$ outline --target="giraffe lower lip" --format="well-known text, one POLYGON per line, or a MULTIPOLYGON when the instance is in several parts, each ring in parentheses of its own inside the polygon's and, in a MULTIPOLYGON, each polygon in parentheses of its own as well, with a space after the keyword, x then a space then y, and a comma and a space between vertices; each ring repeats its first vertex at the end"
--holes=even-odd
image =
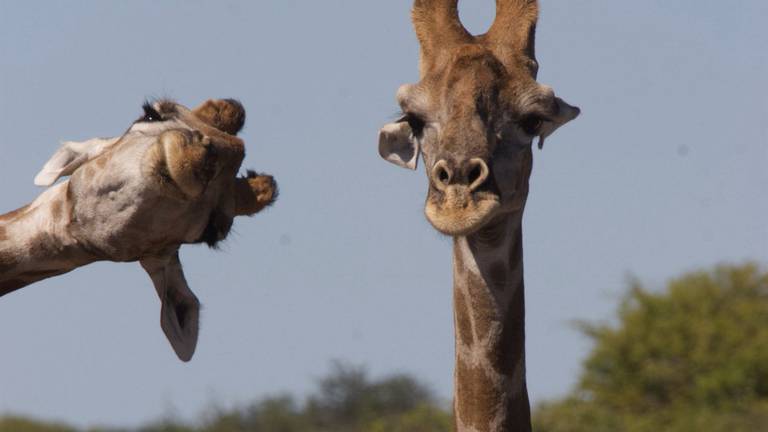
POLYGON ((452 205, 449 203, 436 203, 430 200, 425 207, 425 214, 428 220, 436 230, 444 234, 452 236, 462 236, 470 234, 476 231, 486 224, 495 215, 497 210, 500 206, 499 200, 492 198, 487 198, 476 201, 470 200, 460 205, 452 205))

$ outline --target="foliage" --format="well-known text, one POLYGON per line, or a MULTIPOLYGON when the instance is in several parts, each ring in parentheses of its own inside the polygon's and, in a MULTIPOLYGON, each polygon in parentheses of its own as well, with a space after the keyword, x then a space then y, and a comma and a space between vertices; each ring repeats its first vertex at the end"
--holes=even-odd
POLYGON ((246 408, 227 411, 220 411, 207 421, 200 431, 221 432, 235 432, 248 431, 259 432, 264 431, 287 432, 296 432, 310 430, 306 417, 292 397, 288 396, 279 396, 265 399, 246 408))
POLYGON ((61 424, 37 422, 19 417, 6 417, 4 418, 0 418, 0 432, 75 432, 75 429, 66 426, 61 424))
POLYGON ((430 405, 435 403, 430 391, 412 378, 404 375, 395 375, 379 382, 369 383, 363 370, 349 368, 336 363, 333 373, 320 381, 319 393, 309 398, 307 405, 307 414, 313 424, 321 430, 338 431, 358 431, 367 429, 369 424, 380 419, 391 419, 418 409, 423 405, 430 405))
POLYGON ((721 266, 710 272, 696 272, 672 281, 664 292, 651 292, 635 281, 619 310, 618 325, 584 325, 583 330, 595 341, 595 347, 585 363, 581 379, 575 393, 560 402, 543 405, 537 410, 536 421, 538 432, 619 431, 637 432, 652 431, 730 432, 768 430, 768 275, 755 265, 721 266))
MULTIPOLYGON (((615 325, 582 325, 582 330, 594 340, 595 346, 585 363, 577 388, 563 400, 542 404, 535 412, 534 423, 536 432, 737 432, 768 431, 768 273, 754 264, 740 266, 720 266, 711 271, 691 273, 673 281, 661 292, 650 291, 635 280, 620 307, 615 325)), ((317 390, 302 402, 288 395, 267 398, 245 407, 229 410, 215 410, 196 426, 166 419, 140 428, 138 432, 444 432, 452 430, 450 414, 443 409, 428 388, 413 378, 405 375, 396 375, 372 381, 364 369, 336 363, 329 374, 318 382, 317 390)), ((11 417, 0 420, 0 432, 78 432, 74 428, 11 417)), ((125 430, 98 429, 90 432, 129 432, 125 430)))
POLYGON ((451 415, 445 411, 433 405, 423 403, 415 408, 399 414, 395 414, 375 419, 367 423, 363 431, 366 432, 430 432, 449 431, 453 430, 451 415))
MULTIPOLYGON (((447 432, 451 430, 450 415, 440 407, 432 393, 425 385, 406 375, 395 375, 378 380, 371 380, 364 369, 336 362, 329 374, 318 382, 318 389, 301 404, 288 395, 267 398, 245 407, 229 410, 216 409, 197 425, 188 425, 171 418, 138 428, 135 432, 447 432)), ((48 425, 27 420, 9 418, 0 422, 0 432, 77 432, 76 429, 55 425, 48 425)), ((128 430, 108 429, 98 429, 89 432, 129 432, 128 430)))

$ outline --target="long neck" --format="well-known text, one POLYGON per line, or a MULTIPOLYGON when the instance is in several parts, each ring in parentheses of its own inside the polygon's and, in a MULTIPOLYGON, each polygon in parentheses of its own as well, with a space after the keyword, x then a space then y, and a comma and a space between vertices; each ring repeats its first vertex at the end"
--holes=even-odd
POLYGON ((530 410, 525 378, 524 301, 521 213, 494 222, 479 232, 467 237, 459 237, 454 239, 454 309, 456 348, 454 411, 458 431, 482 431, 527 432, 531 430, 530 410))
POLYGON ((70 220, 69 202, 66 192, 69 184, 65 182, 49 189, 31 204, 12 212, 0 215, 0 296, 4 295, 35 282, 71 271, 96 259, 84 249, 67 233, 70 220))

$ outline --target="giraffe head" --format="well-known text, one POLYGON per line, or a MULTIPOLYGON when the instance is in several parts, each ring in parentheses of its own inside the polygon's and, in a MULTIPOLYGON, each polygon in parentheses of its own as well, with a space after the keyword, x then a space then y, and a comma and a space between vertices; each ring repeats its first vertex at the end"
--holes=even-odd
POLYGON ((538 9, 536 0, 497 0, 496 18, 489 31, 481 36, 470 35, 459 20, 457 0, 416 0, 413 9, 413 21, 420 44, 420 82, 401 86, 396 95, 403 114, 398 121, 384 126, 379 135, 379 153, 385 160, 415 170, 419 157, 423 158, 429 184, 425 213, 431 224, 439 231, 447 235, 460 236, 475 232, 497 216, 522 210, 526 201, 532 162, 532 143, 537 137, 541 148, 545 139, 559 127, 578 116, 580 111, 556 96, 551 88, 536 82, 538 66, 534 53, 534 38, 538 9))
POLYGON ((245 154, 244 142, 236 136, 244 124, 245 112, 241 104, 233 100, 210 100, 192 110, 167 99, 143 105, 143 114, 120 137, 65 143, 34 179, 37 185, 51 185, 60 177, 69 175, 70 179, 54 187, 63 192, 53 196, 61 201, 51 218, 64 221, 67 240, 80 255, 87 253, 88 261, 105 260, 120 262, 139 261, 151 277, 162 302, 161 325, 178 356, 187 362, 192 356, 197 342, 199 302, 187 285, 178 256, 181 244, 206 243, 213 247, 228 235, 235 216, 254 214, 273 202, 277 194, 276 186, 271 176, 249 173, 242 178, 237 175, 245 154))

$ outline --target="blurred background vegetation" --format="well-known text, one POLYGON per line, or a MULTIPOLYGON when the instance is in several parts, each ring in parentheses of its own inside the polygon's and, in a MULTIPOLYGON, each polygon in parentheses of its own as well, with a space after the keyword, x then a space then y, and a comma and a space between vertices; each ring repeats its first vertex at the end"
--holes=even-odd
MULTIPOLYGON (((535 409, 534 422, 536 432, 659 432, 743 432, 768 431, 768 273, 755 264, 720 266, 710 270, 690 273, 672 281, 662 290, 650 290, 633 280, 612 324, 579 323, 579 329, 594 341, 594 348, 584 363, 576 389, 562 399, 542 404, 535 409)), ((213 409, 193 425, 168 418, 130 431, 147 432, 440 432, 452 429, 449 403, 438 400, 424 383, 409 375, 395 375, 376 380, 370 379, 364 368, 338 363, 333 365, 328 375, 320 380, 315 391, 302 401, 291 395, 274 396, 231 410, 213 409)), ((0 432, 81 432, 74 427, 12 416, 0 417, 0 432)), ((129 432, 125 428, 91 428, 87 432, 129 432)))

